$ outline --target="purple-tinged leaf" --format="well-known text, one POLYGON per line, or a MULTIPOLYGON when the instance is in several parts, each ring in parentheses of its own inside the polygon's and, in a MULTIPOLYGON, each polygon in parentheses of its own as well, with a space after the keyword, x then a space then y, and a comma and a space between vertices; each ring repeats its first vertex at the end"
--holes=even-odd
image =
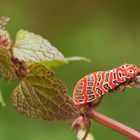
POLYGON ((8 80, 12 80, 15 79, 16 76, 14 66, 11 60, 12 57, 11 54, 8 49, 2 48, 0 48, 0 75, 4 77, 4 78, 8 80))
POLYGON ((5 30, 0 30, 0 48, 4 48, 9 49, 11 46, 10 47, 11 43, 10 34, 5 30))

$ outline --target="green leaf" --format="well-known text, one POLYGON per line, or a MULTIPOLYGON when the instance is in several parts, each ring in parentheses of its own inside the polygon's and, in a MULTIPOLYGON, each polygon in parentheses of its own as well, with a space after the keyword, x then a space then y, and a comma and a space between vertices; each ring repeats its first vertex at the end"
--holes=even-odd
POLYGON ((8 80, 12 80, 15 79, 16 76, 14 67, 12 62, 11 59, 12 58, 10 53, 8 49, 0 48, 0 75, 4 77, 4 78, 8 80))
POLYGON ((0 106, 5 107, 3 106, 7 106, 6 105, 3 98, 1 91, 0 89, 0 106))
POLYGON ((77 108, 73 103, 72 99, 66 94, 67 90, 64 84, 58 79, 57 79, 52 71, 48 69, 44 66, 40 64, 34 64, 30 66, 30 72, 22 79, 21 80, 19 84, 14 91, 12 95, 12 100, 14 105, 17 109, 20 112, 31 118, 41 118, 49 120, 55 120, 53 119, 64 120, 74 118, 78 116, 79 116, 79 112, 77 108))
POLYGON ((90 59, 83 57, 78 56, 76 57, 69 57, 65 58, 62 60, 55 60, 51 61, 53 60, 41 61, 40 63, 48 67, 49 68, 53 67, 57 67, 64 64, 67 64, 71 61, 84 61, 91 62, 90 59))
POLYGON ((69 63, 68 62, 68 61, 64 59, 65 60, 52 60, 54 61, 50 60, 46 61, 41 61, 40 64, 42 64, 48 68, 57 67, 61 65, 69 63))
POLYGON ((63 54, 60 52, 48 42, 49 41, 45 39, 39 35, 37 35, 33 33, 27 31, 21 30, 17 32, 16 39, 13 49, 13 56, 17 58, 22 61, 29 62, 38 62, 46 60, 63 60, 64 58, 63 54))
POLYGON ((48 67, 55 67, 63 64, 67 64, 69 61, 84 60, 85 61, 89 60, 83 57, 77 57, 65 58, 62 53, 57 50, 54 46, 52 46, 50 42, 39 35, 37 35, 33 33, 23 30, 21 30, 17 32, 16 39, 15 43, 12 49, 13 49, 13 56, 18 59, 25 62, 30 63, 39 62, 48 67))

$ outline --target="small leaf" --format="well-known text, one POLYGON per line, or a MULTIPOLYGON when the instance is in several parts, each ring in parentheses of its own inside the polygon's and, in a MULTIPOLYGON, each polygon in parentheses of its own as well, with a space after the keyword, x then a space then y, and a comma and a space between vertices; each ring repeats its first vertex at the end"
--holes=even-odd
MULTIPOLYGON (((87 130, 81 129, 77 132, 77 139, 79 140, 83 140, 83 136, 84 138, 86 131, 87 130)), ((95 140, 93 136, 92 137, 91 133, 88 133, 85 139, 84 140, 95 140)))
POLYGON ((30 72, 22 79, 21 80, 19 84, 14 91, 12 95, 12 100, 14 105, 17 109, 20 112, 31 118, 41 118, 49 120, 55 120, 53 119, 64 120, 74 118, 78 116, 79 112, 77 108, 73 103, 72 99, 66 94, 67 90, 65 86, 61 81, 57 79, 52 71, 48 69, 44 66, 40 64, 34 64, 30 66, 30 72))
POLYGON ((80 129, 77 133, 77 138, 78 140, 82 140, 86 133, 86 130, 82 129, 80 129))
POLYGON ((11 60, 11 55, 9 51, 9 50, 2 48, 0 48, 0 75, 4 77, 4 78, 8 80, 12 80, 15 79, 16 76, 14 66, 13 68, 13 64, 11 60))
POLYGON ((1 91, 0 89, 0 106, 5 107, 3 106, 7 106, 6 105, 3 98, 1 91))
POLYGON ((28 63, 31 62, 40 62, 44 65, 45 65, 50 68, 51 67, 55 67, 63 64, 67 64, 69 61, 84 60, 88 61, 88 59, 83 57, 77 57, 65 58, 62 53, 57 50, 54 46, 52 46, 50 42, 39 35, 37 35, 33 33, 23 30, 21 30, 17 32, 16 39, 15 43, 12 49, 13 49, 13 56, 18 59, 22 61, 24 61, 28 63))
POLYGON ((5 30, 0 30, 0 47, 3 48, 8 48, 6 49, 10 48, 11 43, 10 34, 5 30))
POLYGON ((5 26, 8 22, 10 19, 10 18, 3 16, 1 17, 0 18, 0 31, 1 29, 4 30, 5 26))

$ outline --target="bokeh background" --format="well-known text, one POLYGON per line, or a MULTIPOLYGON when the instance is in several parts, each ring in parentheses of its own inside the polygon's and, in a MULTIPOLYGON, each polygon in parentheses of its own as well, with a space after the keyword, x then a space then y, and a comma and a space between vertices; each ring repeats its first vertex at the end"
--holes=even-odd
MULTIPOLYGON (((29 0, 0 0, 0 16, 4 15, 9 17, 12 19, 7 26, 7 30, 10 32, 13 40, 17 31, 22 28, 40 34, 46 38, 66 56, 84 56, 89 58, 93 61, 91 63, 81 62, 74 62, 55 69, 56 75, 63 81, 64 81, 68 88, 68 94, 72 95, 73 88, 78 80, 85 75, 93 71, 110 69, 118 66, 126 62, 135 64, 140 66, 139 56, 140 50, 140 1, 134 0, 105 0, 107 1, 101 0, 96 1, 94 0, 29 0)), ((50 140, 76 140, 76 134, 70 130, 70 122, 63 122, 57 121, 49 122, 42 120, 33 120, 25 117, 16 112, 10 101, 10 95, 17 83, 15 82, 6 82, 1 79, 0 84, 7 106, 3 108, 0 108, 0 140, 50 140)), ((106 95, 102 103, 98 108, 97 111, 115 119, 135 129, 140 131, 140 89, 128 89, 123 92, 106 95)), ((101 125, 93 121, 91 131, 96 140, 128 140, 128 138, 101 125)))

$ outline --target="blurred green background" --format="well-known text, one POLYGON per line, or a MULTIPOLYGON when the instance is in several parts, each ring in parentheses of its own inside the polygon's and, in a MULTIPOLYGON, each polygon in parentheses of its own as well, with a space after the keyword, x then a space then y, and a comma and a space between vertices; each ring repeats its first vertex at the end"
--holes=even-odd
MULTIPOLYGON (((56 74, 60 79, 64 81, 68 88, 69 94, 72 95, 72 92, 77 81, 82 77, 90 72, 100 70, 107 70, 118 66, 126 62, 135 64, 140 66, 139 58, 140 48, 140 1, 133 0, 100 0, 96 1, 92 0, 41 0, 37 1, 33 0, 0 0, 0 16, 4 15, 10 17, 11 19, 6 29, 11 33, 13 40, 17 31, 22 28, 40 34, 46 38, 66 56, 84 56, 91 59, 93 63, 79 62, 74 62, 55 69, 56 74)), ((16 86, 16 82, 12 83, 1 80, 0 84, 7 106, 3 108, 0 108, 0 140, 50 140, 76 140, 76 134, 70 130, 70 122, 63 122, 57 121, 49 122, 41 120, 33 120, 25 117, 16 112, 10 101, 10 95, 12 91, 16 86)), ((113 118, 135 129, 140 131, 140 113, 139 109, 140 103, 140 89, 128 89, 123 92, 115 94, 110 94, 106 96, 97 111, 113 118)), ((91 131, 96 140, 128 140, 128 138, 101 125, 93 121, 91 131)))

